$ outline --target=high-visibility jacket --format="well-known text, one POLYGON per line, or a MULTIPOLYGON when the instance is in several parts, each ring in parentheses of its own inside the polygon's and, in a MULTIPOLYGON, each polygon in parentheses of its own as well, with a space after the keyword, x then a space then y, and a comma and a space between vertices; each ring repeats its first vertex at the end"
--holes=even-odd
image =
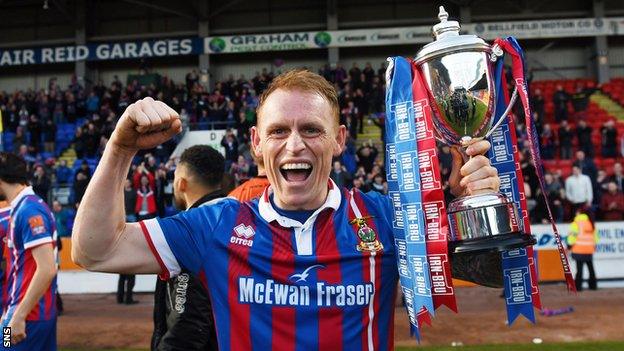
POLYGON ((572 246, 572 253, 577 254, 593 254, 598 240, 598 236, 597 231, 594 227, 586 214, 580 214, 575 217, 573 222, 570 227, 569 234, 567 238, 568 244, 572 246))

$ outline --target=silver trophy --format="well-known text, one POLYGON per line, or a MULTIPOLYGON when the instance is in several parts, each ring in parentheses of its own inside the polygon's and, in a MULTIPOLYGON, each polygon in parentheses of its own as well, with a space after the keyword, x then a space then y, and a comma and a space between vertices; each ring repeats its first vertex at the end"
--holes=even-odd
MULTIPOLYGON (((432 28, 436 40, 424 46, 416 55, 415 61, 421 72, 428 90, 433 113, 433 123, 437 139, 451 146, 460 146, 461 151, 473 142, 487 138, 504 120, 516 99, 517 91, 513 93, 509 106, 497 123, 493 125, 496 108, 496 92, 493 77, 493 65, 504 54, 498 46, 491 46, 482 39, 474 35, 459 35, 460 26, 457 21, 449 21, 445 9, 441 6, 438 17, 441 21, 432 28)), ((447 211, 449 219, 449 252, 457 256, 473 256, 482 253, 503 251, 535 244, 535 239, 523 232, 523 222, 514 203, 503 194, 492 192, 488 193, 458 198, 449 204, 447 211)))

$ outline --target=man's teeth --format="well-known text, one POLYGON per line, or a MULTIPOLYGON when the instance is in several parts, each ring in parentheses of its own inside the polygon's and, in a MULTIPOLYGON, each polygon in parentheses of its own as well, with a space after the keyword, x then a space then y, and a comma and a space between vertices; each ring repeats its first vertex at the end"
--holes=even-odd
POLYGON ((286 164, 281 167, 284 170, 304 170, 311 169, 311 165, 310 165, 306 163, 288 163, 290 164, 286 164))

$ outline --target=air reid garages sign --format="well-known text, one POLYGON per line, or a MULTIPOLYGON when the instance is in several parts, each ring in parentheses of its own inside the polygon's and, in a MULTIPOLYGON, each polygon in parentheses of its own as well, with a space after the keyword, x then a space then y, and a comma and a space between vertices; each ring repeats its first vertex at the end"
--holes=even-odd
POLYGON ((301 32, 239 35, 233 36, 209 37, 204 39, 204 52, 212 54, 269 51, 277 51, 339 47, 353 47, 425 43, 431 41, 430 27, 407 27, 353 30, 333 31, 301 32))
POLYGON ((0 66, 9 66, 73 62, 84 60, 88 61, 111 60, 189 55, 195 55, 203 53, 202 42, 200 38, 177 38, 173 39, 152 40, 108 43, 90 43, 86 45, 78 45, 30 48, 0 49, 0 66))

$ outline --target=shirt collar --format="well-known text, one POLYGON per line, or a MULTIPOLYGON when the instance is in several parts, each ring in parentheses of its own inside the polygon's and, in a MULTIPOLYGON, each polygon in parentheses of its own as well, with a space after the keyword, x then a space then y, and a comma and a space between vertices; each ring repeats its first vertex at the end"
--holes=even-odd
POLYGON ((18 193, 18 195, 10 202, 11 208, 16 208, 16 207, 24 196, 33 195, 35 194, 31 186, 28 186, 18 193))
POLYGON ((203 196, 194 203, 189 209, 199 207, 205 203, 215 199, 225 197, 225 195, 221 189, 219 189, 214 191, 203 196))
POLYGON ((268 222, 277 221, 282 226, 287 228, 292 227, 299 227, 306 226, 314 222, 319 213, 325 209, 330 208, 336 211, 340 206, 342 198, 341 191, 333 181, 329 178, 328 183, 328 194, 324 204, 313 213, 307 221, 303 224, 293 219, 280 215, 274 208, 269 197, 273 193, 271 186, 267 187, 259 199, 259 213, 262 218, 268 222))

